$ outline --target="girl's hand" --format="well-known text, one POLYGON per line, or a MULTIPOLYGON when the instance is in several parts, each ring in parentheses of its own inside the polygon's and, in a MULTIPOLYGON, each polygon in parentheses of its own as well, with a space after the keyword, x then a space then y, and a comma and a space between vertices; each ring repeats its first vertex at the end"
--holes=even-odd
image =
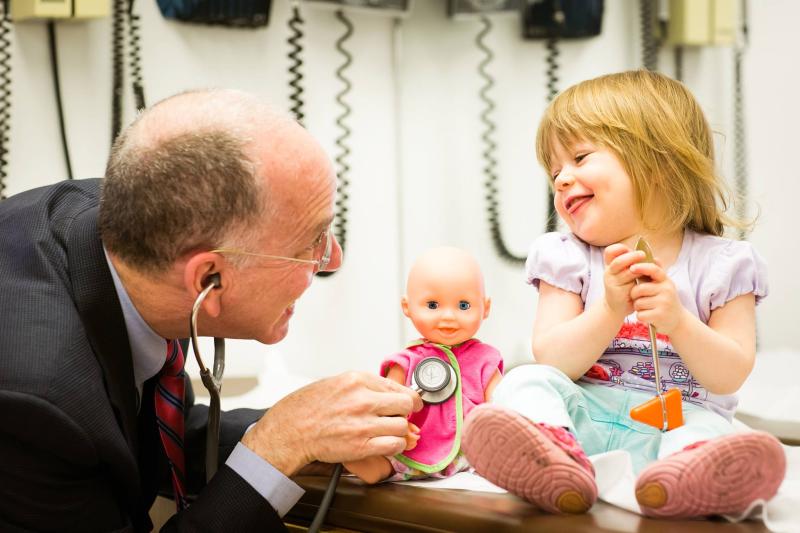
POLYGON ((636 251, 621 243, 608 246, 604 251, 604 262, 606 266, 604 274, 605 298, 606 305, 614 314, 624 318, 634 310, 631 292, 635 285, 635 279, 640 275, 632 272, 631 267, 645 259, 644 252, 636 251))
POLYGON ((644 277, 639 284, 634 287, 630 293, 638 320, 655 326, 659 333, 670 335, 680 323, 684 313, 684 309, 679 299, 675 285, 658 262, 654 263, 639 263, 631 265, 629 270, 636 277, 644 277))

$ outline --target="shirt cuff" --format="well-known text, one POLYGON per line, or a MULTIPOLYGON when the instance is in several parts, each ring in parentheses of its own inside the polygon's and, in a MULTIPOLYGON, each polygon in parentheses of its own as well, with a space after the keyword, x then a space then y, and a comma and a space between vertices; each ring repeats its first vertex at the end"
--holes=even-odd
POLYGON ((240 442, 239 441, 225 463, 253 487, 256 491, 264 497, 278 514, 281 518, 293 507, 305 492, 302 488, 287 477, 268 462, 240 442))

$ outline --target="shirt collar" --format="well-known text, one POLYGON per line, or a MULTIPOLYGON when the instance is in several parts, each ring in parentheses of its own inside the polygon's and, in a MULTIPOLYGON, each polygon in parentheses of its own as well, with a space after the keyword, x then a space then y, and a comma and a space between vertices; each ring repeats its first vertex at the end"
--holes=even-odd
POLYGON ((142 392, 143 383, 148 379, 156 375, 162 368, 166 359, 166 341, 155 332, 144 320, 132 302, 104 246, 104 252, 120 303, 127 331, 133 363, 134 380, 140 397, 142 392))

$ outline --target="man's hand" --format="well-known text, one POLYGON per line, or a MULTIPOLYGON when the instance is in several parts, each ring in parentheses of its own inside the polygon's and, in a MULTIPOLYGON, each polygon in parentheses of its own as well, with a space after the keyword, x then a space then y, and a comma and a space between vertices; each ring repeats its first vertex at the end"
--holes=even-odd
POLYGON ((660 265, 656 263, 638 263, 630 267, 630 271, 637 277, 644 277, 639 284, 631 290, 631 296, 638 321, 654 325, 659 333, 670 335, 680 323, 684 315, 685 310, 679 299, 675 285, 660 265))
POLYGON ((624 317, 634 311, 631 293, 638 275, 632 271, 631 266, 640 262, 646 258, 644 252, 632 250, 624 244, 618 243, 608 246, 604 251, 604 262, 606 266, 604 274, 605 298, 606 305, 614 315, 624 317))
POLYGON ((291 476, 306 464, 316 461, 332 463, 356 460, 375 455, 390 456, 401 452, 406 448, 409 429, 407 418, 409 414, 422 408, 422 401, 417 393, 393 381, 373 374, 361 372, 350 372, 315 382, 287 396, 274 405, 241 440, 244 444, 287 476, 291 476))

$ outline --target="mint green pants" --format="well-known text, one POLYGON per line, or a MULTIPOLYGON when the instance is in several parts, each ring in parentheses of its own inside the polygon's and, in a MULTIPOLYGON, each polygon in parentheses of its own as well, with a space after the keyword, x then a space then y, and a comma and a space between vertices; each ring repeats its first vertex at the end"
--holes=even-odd
POLYGON ((690 444, 735 432, 731 423, 717 413, 683 401, 684 425, 664 433, 654 427, 632 420, 629 415, 630 409, 652 398, 647 393, 615 387, 574 382, 559 369, 539 364, 529 364, 514 368, 504 376, 493 393, 492 403, 512 409, 533 421, 567 428, 574 434, 586 453, 592 455, 614 450, 627 450, 631 455, 634 469, 637 473, 653 461, 679 451, 690 444))

